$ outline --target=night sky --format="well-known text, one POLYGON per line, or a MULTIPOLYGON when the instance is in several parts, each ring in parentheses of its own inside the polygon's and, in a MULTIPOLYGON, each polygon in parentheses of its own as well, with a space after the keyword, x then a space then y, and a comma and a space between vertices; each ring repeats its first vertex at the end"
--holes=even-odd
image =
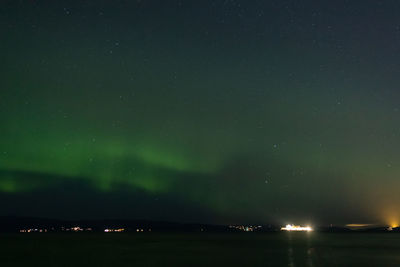
POLYGON ((66 219, 115 218, 226 223, 301 223, 322 224, 370 223, 398 224, 400 216, 400 2, 396 0, 335 1, 253 0, 196 1, 158 0, 72 1, 4 0, 0 5, 0 215, 35 216, 66 219))

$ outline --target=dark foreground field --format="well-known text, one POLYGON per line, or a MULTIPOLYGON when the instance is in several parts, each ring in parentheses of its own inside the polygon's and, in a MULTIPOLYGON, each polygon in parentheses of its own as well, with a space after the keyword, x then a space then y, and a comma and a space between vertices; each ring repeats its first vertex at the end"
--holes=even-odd
POLYGON ((366 234, 348 233, 338 234, 314 233, 252 233, 218 234, 201 233, 179 234, 136 233, 87 234, 0 234, 0 266, 153 266, 400 266, 400 234, 384 234, 370 233, 366 234))

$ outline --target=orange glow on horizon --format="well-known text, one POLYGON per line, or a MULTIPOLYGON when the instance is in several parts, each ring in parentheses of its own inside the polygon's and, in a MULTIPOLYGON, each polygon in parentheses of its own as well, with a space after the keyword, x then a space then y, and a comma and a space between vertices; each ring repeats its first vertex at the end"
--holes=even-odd
POLYGON ((391 215, 386 217, 386 220, 385 220, 390 227, 395 228, 399 227, 400 225, 399 220, 399 216, 394 216, 392 213, 391 215))
POLYGON ((400 211, 398 210, 398 206, 393 203, 395 202, 389 202, 391 203, 386 203, 384 204, 386 205, 382 206, 382 210, 380 211, 380 215, 383 220, 382 221, 387 225, 393 228, 396 228, 400 226, 400 211))

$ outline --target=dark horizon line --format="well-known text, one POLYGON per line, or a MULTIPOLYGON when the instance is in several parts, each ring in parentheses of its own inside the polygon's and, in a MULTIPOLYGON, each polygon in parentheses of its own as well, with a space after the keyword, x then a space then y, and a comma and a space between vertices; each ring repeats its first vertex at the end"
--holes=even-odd
MULTIPOLYGON (((0 224, 5 221, 10 220, 22 221, 25 220, 33 220, 44 223, 44 222, 63 223, 72 223, 96 222, 98 223, 103 222, 107 222, 114 223, 119 222, 154 223, 166 224, 185 225, 195 225, 214 226, 218 226, 222 227, 227 226, 241 226, 239 225, 248 226, 257 226, 280 227, 285 225, 270 222, 262 223, 232 223, 228 224, 216 223, 208 223, 196 221, 180 221, 164 220, 148 219, 138 218, 134 219, 130 218, 99 218, 91 219, 87 218, 73 219, 66 219, 50 217, 34 216, 7 215, 0 215, 0 224)), ((349 229, 354 228, 349 224, 317 224, 315 225, 309 225, 315 228, 347 228, 349 229)), ((365 224, 364 226, 360 226, 360 228, 370 228, 389 227, 392 225, 376 223, 371 224, 365 224)), ((400 227, 392 227, 395 228, 400 228, 400 227)), ((293 224, 297 225, 296 223, 293 224)))

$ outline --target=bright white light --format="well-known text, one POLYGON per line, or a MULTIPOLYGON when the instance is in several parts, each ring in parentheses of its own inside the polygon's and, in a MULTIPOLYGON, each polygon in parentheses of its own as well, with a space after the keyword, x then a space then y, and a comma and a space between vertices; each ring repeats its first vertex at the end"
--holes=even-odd
POLYGON ((304 227, 292 225, 289 224, 287 225, 286 226, 281 228, 281 230, 286 231, 313 231, 313 229, 309 226, 304 227))

